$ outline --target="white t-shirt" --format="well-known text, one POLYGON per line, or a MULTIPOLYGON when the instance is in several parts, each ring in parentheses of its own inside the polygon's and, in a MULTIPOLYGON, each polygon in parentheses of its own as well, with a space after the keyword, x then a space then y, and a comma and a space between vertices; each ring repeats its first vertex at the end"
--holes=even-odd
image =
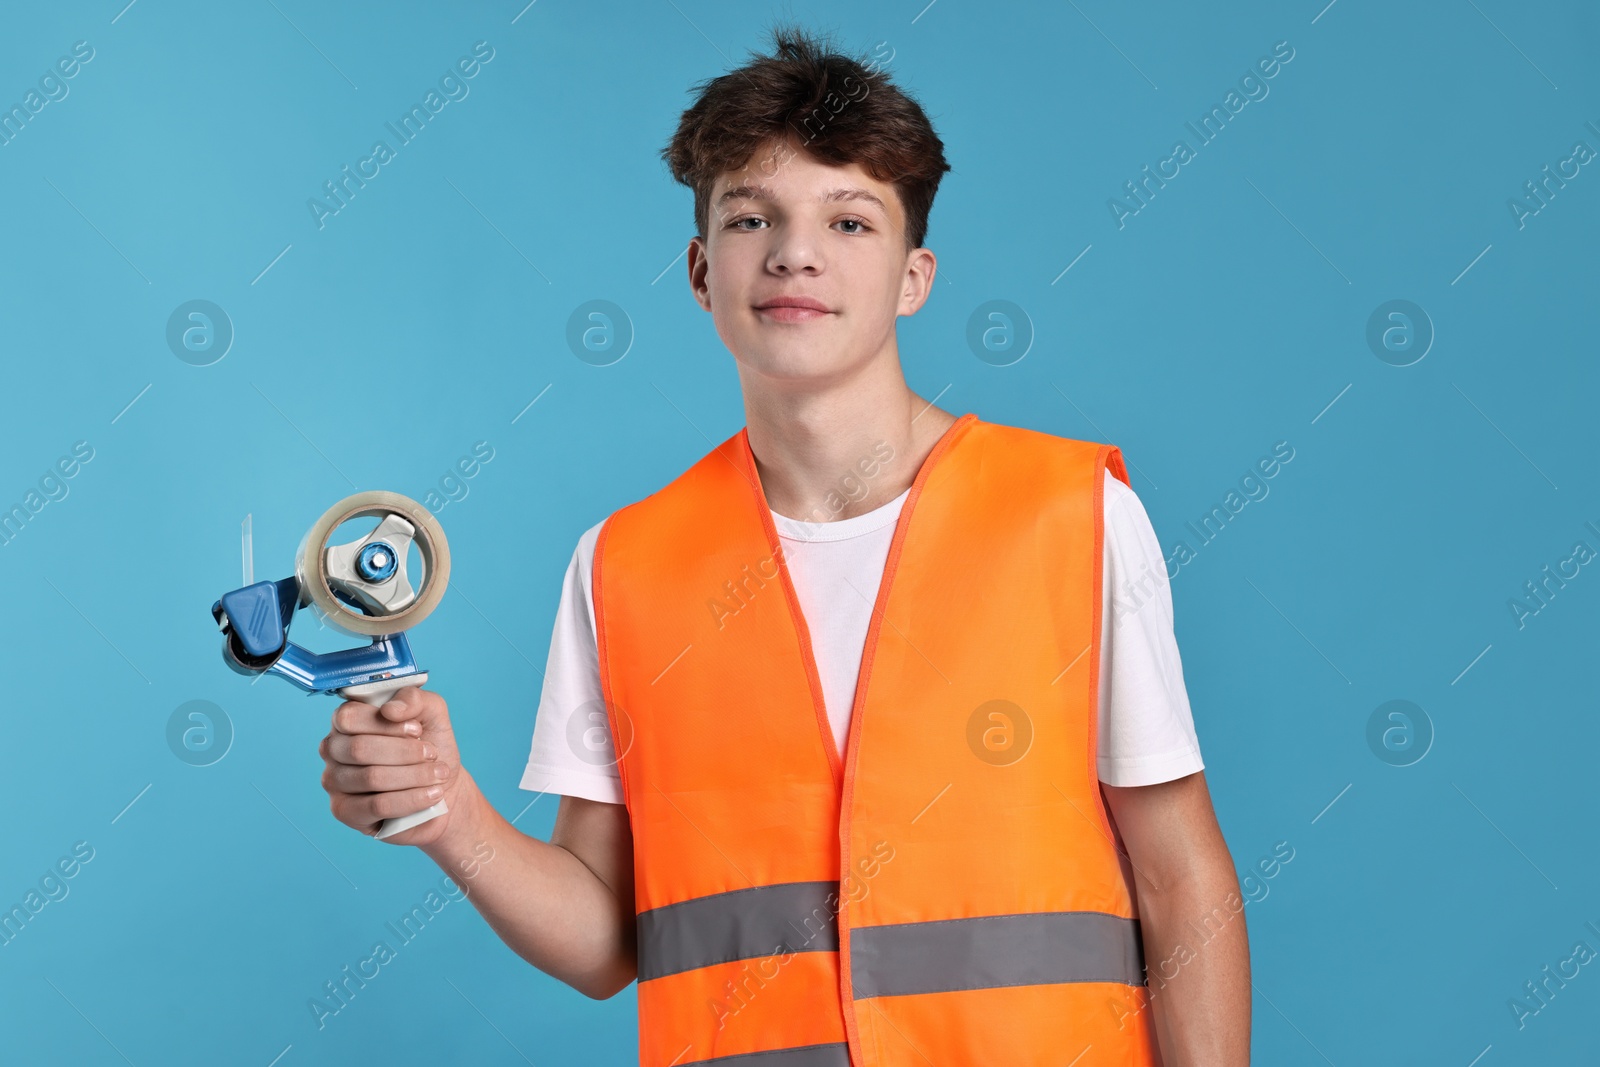
MULTIPOLYGON (((1173 629, 1173 611, 1164 558, 1146 511, 1134 491, 1108 472, 1104 479, 1104 547, 1097 773, 1101 782, 1116 786, 1149 785, 1203 770, 1173 629)), ((826 710, 840 753, 844 753, 864 642, 894 529, 907 492, 866 514, 832 522, 808 523, 772 513, 812 643, 826 710)), ((624 800, 610 740, 600 682, 592 594, 593 555, 603 520, 582 534, 565 575, 522 788, 621 804, 624 800)))

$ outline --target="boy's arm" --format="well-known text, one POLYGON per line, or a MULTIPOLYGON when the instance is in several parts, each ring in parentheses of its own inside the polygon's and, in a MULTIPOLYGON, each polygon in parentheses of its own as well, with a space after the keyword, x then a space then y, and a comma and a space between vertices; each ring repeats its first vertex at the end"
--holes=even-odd
POLYGON ((1133 867, 1156 1037, 1164 1062, 1189 1067, 1248 1067, 1252 992, 1244 907, 1232 860, 1217 822, 1202 771, 1167 782, 1137 787, 1102 786, 1108 805, 1133 867))
POLYGON ((491 927, 517 954, 542 971, 595 999, 609 998, 635 979, 636 963, 631 831, 625 806, 563 796, 549 843, 518 831, 490 805, 461 762, 445 700, 437 693, 415 686, 402 690, 380 709, 353 700, 339 706, 318 751, 325 761, 323 781, 334 817, 364 833, 374 834, 381 820, 415 810, 436 798, 423 793, 430 782, 442 789, 449 812, 385 840, 387 844, 418 846, 460 885, 491 927))
POLYGON ((464 818, 437 841, 421 847, 444 871, 451 873, 498 936, 529 963, 594 999, 607 999, 628 986, 637 976, 631 833, 626 806, 562 795, 549 843, 520 832, 495 810, 473 783, 461 799, 465 802, 464 818), (462 877, 462 870, 474 871, 470 880, 462 877))

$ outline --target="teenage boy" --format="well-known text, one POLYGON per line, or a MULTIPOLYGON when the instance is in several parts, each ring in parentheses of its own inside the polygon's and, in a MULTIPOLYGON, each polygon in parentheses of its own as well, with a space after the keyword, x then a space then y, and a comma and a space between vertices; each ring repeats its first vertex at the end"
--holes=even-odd
POLYGON ((934 194, 948 164, 926 114, 879 70, 833 52, 797 30, 778 30, 774 53, 704 84, 664 154, 675 178, 694 189, 697 232, 687 248, 689 284, 736 362, 747 423, 662 489, 584 532, 566 574, 523 788, 562 794, 550 842, 523 835, 493 810, 461 763, 442 696, 408 688, 381 709, 343 703, 321 748, 333 815, 364 832, 444 796, 450 813, 388 840, 420 847, 448 872, 471 871, 471 900, 505 942, 532 964, 596 999, 638 982, 640 1063, 760 1067, 878 1067, 917 1064, 1239 1067, 1248 1063, 1250 969, 1238 884, 1210 802, 1181 672, 1162 553, 1117 448, 954 415, 913 394, 903 378, 894 326, 929 298, 937 261, 923 243, 934 194))

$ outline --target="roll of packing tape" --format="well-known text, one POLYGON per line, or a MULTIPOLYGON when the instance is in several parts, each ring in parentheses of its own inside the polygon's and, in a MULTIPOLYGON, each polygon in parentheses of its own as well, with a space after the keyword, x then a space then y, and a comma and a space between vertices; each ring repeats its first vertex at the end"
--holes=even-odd
POLYGON ((411 628, 428 616, 443 598, 449 578, 450 560, 448 545, 439 522, 421 504, 401 494, 377 490, 351 495, 329 508, 307 533, 298 548, 295 571, 301 590, 302 603, 310 605, 327 624, 352 635, 374 637, 391 635, 411 628), (392 614, 370 615, 360 613, 335 596, 330 586, 327 564, 328 538, 344 523, 361 517, 399 515, 413 527, 423 572, 417 583, 417 593, 404 608, 392 614))

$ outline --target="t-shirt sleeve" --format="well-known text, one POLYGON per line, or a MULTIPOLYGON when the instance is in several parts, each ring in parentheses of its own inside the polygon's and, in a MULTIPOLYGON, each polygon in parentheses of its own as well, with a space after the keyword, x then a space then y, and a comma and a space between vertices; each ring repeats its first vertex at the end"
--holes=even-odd
POLYGON ((1174 632, 1172 599, 1164 559, 1150 519, 1136 493, 1109 472, 1105 475, 1101 669, 1099 684, 1099 730, 1097 777, 1112 786, 1141 786, 1172 780, 1203 769, 1174 632))
POLYGON ((536 715, 529 758, 519 784, 521 789, 574 796, 605 803, 624 803, 600 680, 592 598, 593 555, 603 521, 582 534, 565 574, 536 715))

